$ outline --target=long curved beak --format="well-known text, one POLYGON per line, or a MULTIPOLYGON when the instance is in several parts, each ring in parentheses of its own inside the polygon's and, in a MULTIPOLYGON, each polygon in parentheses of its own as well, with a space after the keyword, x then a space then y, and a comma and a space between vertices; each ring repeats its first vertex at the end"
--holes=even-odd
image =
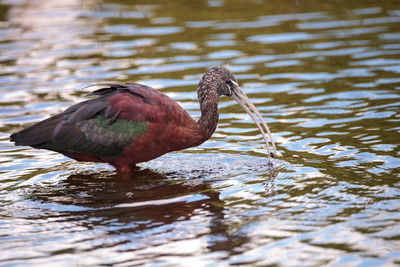
POLYGON ((234 85, 235 85, 232 89, 232 93, 231 97, 236 100, 241 107, 248 113, 259 129, 266 143, 268 154, 268 158, 271 160, 277 153, 275 143, 272 137, 272 135, 266 123, 261 115, 257 109, 237 84, 233 81, 234 85), (260 124, 256 118, 257 117, 258 118, 265 129, 271 142, 273 150, 272 154, 271 151, 268 139, 263 129, 260 124))

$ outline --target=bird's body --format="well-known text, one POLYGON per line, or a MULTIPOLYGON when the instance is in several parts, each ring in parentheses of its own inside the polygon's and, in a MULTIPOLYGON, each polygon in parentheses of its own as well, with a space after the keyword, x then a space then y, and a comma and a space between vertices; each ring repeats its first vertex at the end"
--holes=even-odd
POLYGON ((133 83, 123 84, 98 84, 104 87, 88 95, 98 97, 74 105, 62 112, 12 135, 11 140, 17 145, 27 145, 37 148, 52 150, 63 154, 78 161, 105 162, 115 167, 119 175, 123 177, 128 177, 132 168, 138 163, 150 160, 169 152, 200 145, 210 137, 216 128, 218 120, 218 99, 221 94, 232 95, 229 83, 233 82, 237 85, 236 80, 228 70, 222 67, 213 67, 205 74, 199 84, 198 94, 202 115, 198 121, 193 120, 183 108, 166 95, 148 86, 133 83))

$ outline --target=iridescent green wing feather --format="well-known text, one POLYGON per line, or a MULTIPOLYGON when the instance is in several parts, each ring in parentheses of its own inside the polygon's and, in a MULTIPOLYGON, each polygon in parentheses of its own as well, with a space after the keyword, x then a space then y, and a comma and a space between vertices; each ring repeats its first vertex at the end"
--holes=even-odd
POLYGON ((98 96, 97 98, 88 100, 77 104, 70 107, 63 112, 49 118, 11 135, 11 139, 18 145, 28 145, 37 148, 42 148, 64 153, 77 153, 87 155, 103 157, 120 157, 123 153, 123 149, 132 143, 136 137, 145 134, 145 133, 150 122, 143 119, 141 102, 147 105, 155 105, 147 94, 145 86, 135 85, 130 86, 121 84, 101 84, 109 87, 99 89, 88 95, 93 96, 98 96), (119 115, 125 110, 129 110, 129 118, 121 119, 119 115), (132 106, 138 107, 132 110, 132 106))
POLYGON ((133 142, 134 138, 145 133, 149 122, 144 121, 126 120, 119 118, 120 110, 109 102, 110 98, 114 96, 123 101, 129 98, 127 95, 123 95, 120 88, 111 87, 100 89, 90 94, 100 96, 97 98, 86 101, 73 106, 66 110, 63 119, 54 130, 52 135, 51 142, 47 143, 45 148, 62 152, 77 153, 94 156, 109 157, 121 157, 124 148, 133 142))
POLYGON ((88 120, 83 120, 78 122, 77 125, 85 136, 85 142, 80 142, 78 148, 76 145, 69 149, 72 152, 76 152, 80 153, 84 152, 87 154, 96 156, 99 152, 102 156, 113 157, 120 156, 124 147, 128 146, 133 141, 135 137, 145 134, 149 122, 130 121, 126 120, 118 119, 109 124, 103 112, 88 120), (85 147, 86 151, 82 151, 83 147, 85 147))

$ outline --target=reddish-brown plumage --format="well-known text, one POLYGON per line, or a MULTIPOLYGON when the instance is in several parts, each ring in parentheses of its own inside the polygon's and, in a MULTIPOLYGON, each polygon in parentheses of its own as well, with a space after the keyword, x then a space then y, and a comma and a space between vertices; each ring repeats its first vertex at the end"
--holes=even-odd
POLYGON ((221 95, 232 96, 241 104, 238 99, 246 98, 241 91, 234 76, 224 67, 215 67, 208 70, 199 82, 198 93, 200 108, 202 115, 198 121, 193 120, 186 111, 169 97, 155 89, 139 84, 98 84, 106 87, 97 90, 90 94, 99 97, 79 103, 56 115, 11 135, 11 140, 18 145, 24 145, 56 151, 79 161, 105 162, 114 166, 120 176, 127 177, 135 164, 153 159, 169 152, 199 145, 210 138, 216 127, 218 120, 218 100, 221 95))
POLYGON ((97 156, 92 156, 79 153, 62 153, 67 156, 80 161, 106 162, 114 166, 122 176, 126 176, 137 163, 148 161, 169 152, 199 145, 208 139, 204 131, 190 116, 186 111, 169 97, 150 87, 141 87, 141 85, 134 85, 138 93, 144 96, 152 102, 146 103, 140 96, 127 92, 119 93, 109 98, 110 107, 119 111, 119 119, 131 121, 149 122, 145 134, 135 137, 132 143, 124 148, 122 156, 113 158, 97 156))

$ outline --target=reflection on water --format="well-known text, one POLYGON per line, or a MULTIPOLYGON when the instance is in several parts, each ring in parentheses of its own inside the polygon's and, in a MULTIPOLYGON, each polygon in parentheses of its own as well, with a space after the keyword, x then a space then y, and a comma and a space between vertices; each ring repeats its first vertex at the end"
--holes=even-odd
POLYGON ((15 1, 1 0, 0 5, 0 248, 0 264, 129 265, 139 264, 180 265, 191 262, 201 265, 216 263, 256 265, 400 265, 400 201, 399 102, 400 76, 400 10, 395 1, 373 4, 360 1, 333 2, 307 1, 294 3, 258 1, 156 1, 152 3, 116 1, 15 1), (268 168, 263 140, 249 117, 230 98, 221 99, 219 126, 212 138, 201 146, 170 154, 140 165, 133 180, 123 181, 116 178, 113 169, 103 164, 78 163, 53 152, 13 146, 8 140, 9 134, 57 112, 84 98, 83 86, 99 81, 141 82, 159 89, 175 99, 194 117, 200 115, 195 89, 199 79, 209 66, 225 64, 234 72, 242 86, 269 124, 283 156, 275 161, 275 171, 268 168))

